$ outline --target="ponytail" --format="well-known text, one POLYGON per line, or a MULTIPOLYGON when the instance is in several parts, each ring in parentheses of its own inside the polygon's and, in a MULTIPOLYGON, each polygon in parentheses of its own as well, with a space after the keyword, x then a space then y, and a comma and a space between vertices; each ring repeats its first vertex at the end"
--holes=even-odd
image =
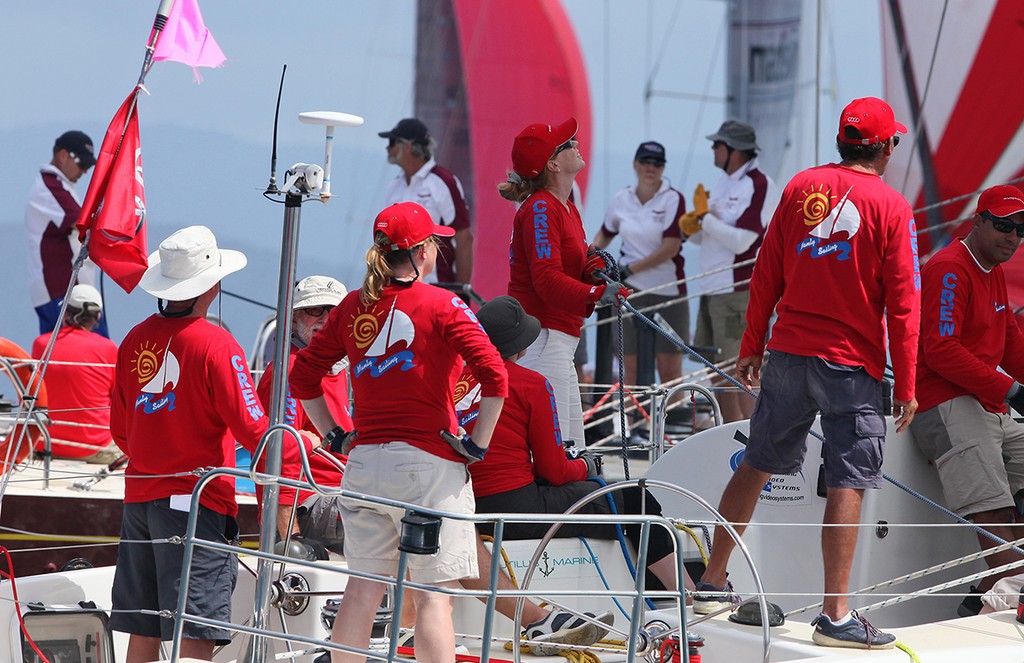
POLYGON ((384 288, 388 285, 394 272, 390 256, 388 236, 378 230, 375 234, 375 243, 366 253, 365 260, 367 267, 367 272, 360 290, 360 301, 363 306, 369 307, 379 300, 384 288))
POLYGON ((543 170, 537 177, 527 180, 514 171, 508 171, 507 181, 497 184, 498 193, 504 198, 513 202, 520 203, 524 201, 534 193, 545 188, 547 181, 547 170, 543 170))
POLYGON ((369 307, 376 303, 380 298, 384 289, 394 278, 395 266, 404 261, 409 261, 419 279, 419 272, 412 254, 428 244, 432 244, 440 248, 440 243, 434 235, 407 250, 391 250, 391 241, 382 231, 376 231, 375 236, 375 244, 367 251, 365 259, 367 266, 367 272, 360 290, 360 301, 363 306, 369 307))

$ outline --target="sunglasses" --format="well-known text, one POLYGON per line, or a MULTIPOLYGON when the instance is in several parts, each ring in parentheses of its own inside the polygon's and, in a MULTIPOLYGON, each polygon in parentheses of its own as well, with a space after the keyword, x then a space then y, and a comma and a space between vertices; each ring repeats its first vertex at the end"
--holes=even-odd
POLYGON ((557 147, 553 155, 554 156, 558 156, 562 152, 566 150, 570 149, 579 144, 573 139, 569 139, 569 140, 557 147))
POLYGON ((657 159, 651 158, 642 158, 637 161, 642 165, 649 166, 653 166, 657 168, 661 168, 665 166, 665 161, 657 159))
POLYGON ((900 135, 898 134, 894 134, 892 138, 893 142, 893 147, 895 147, 899 145, 900 141, 900 135))
POLYGON ((1017 224, 1004 218, 998 217, 987 211, 979 213, 983 218, 991 222, 994 229, 1001 233, 1008 234, 1015 231, 1018 238, 1024 238, 1024 224, 1017 224))
POLYGON ((332 305, 322 305, 320 306, 310 307, 301 309, 305 314, 311 317, 319 317, 331 311, 335 307, 332 305))
POLYGON ((726 143, 722 141, 714 141, 712 144, 712 149, 716 149, 724 147, 728 147, 726 143))

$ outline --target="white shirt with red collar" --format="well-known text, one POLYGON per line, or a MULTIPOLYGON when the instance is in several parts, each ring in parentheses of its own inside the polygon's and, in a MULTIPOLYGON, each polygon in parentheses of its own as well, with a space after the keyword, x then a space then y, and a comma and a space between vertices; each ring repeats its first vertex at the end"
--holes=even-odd
MULTIPOLYGON (((452 227, 457 231, 470 228, 469 212, 462 186, 458 178, 431 158, 407 181, 405 173, 401 172, 389 183, 385 193, 385 205, 403 202, 414 202, 424 207, 436 224, 452 227)), ((455 278, 454 250, 455 246, 454 238, 439 238, 441 242, 441 250, 435 272, 429 276, 426 282, 454 282, 455 278)))

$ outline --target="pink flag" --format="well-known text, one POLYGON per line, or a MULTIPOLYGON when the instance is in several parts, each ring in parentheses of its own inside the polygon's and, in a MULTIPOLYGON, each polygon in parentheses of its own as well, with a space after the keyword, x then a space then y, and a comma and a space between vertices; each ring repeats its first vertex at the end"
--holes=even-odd
POLYGON ((111 122, 104 138, 77 225, 80 239, 84 239, 85 232, 91 230, 90 257, 109 276, 127 292, 131 292, 138 283, 148 264, 145 218, 146 214, 137 103, 137 99, 141 86, 137 86, 121 105, 111 122))
POLYGON ((224 62, 225 57, 214 38, 205 25, 199 8, 197 0, 175 0, 166 25, 158 38, 153 57, 154 61, 169 60, 177 61, 193 67, 196 83, 202 80, 197 67, 218 67, 224 62))

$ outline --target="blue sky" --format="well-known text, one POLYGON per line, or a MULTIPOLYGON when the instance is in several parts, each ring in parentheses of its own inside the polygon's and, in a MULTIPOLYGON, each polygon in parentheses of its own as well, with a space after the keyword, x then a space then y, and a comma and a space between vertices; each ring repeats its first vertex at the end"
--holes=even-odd
MULTIPOLYGON (((194 85, 190 69, 177 63, 157 63, 150 74, 140 112, 151 248, 176 228, 201 222, 213 228, 224 246, 246 250, 251 266, 225 281, 225 288, 264 302, 275 302, 282 210, 259 196, 267 181, 274 106, 281 64, 288 63, 280 127, 279 174, 294 161, 321 162, 324 137, 320 128, 298 124, 297 113, 308 110, 337 110, 365 116, 364 129, 339 129, 335 150, 334 198, 328 206, 310 204, 303 206, 299 273, 329 273, 356 287, 361 277, 366 223, 378 210, 384 186, 396 171, 384 161, 384 142, 375 135, 412 111, 415 0, 286 4, 255 0, 200 0, 206 21, 229 60, 223 68, 203 71, 205 83, 194 85)), ((723 0, 565 0, 587 66, 594 113, 593 144, 589 166, 590 190, 584 214, 590 236, 598 229, 608 198, 632 179, 631 160, 636 144, 651 137, 665 143, 669 151, 668 178, 688 196, 697 182, 717 179, 704 138, 724 119, 723 0), (645 103, 642 92, 649 78, 656 89, 712 100, 659 96, 645 103)), ((25 286, 23 215, 25 196, 36 168, 48 160, 53 139, 65 129, 83 129, 99 142, 112 114, 137 79, 157 0, 83 3, 77 0, 51 0, 5 6, 2 47, 7 67, 5 104, 0 105, 0 140, 6 149, 0 172, 9 192, 0 203, 0 227, 9 240, 0 244, 0 259, 7 286, 0 298, 4 313, 0 334, 28 346, 36 332, 25 286)), ((830 142, 839 108, 852 97, 881 94, 881 61, 876 4, 833 0, 824 3, 826 35, 822 61, 822 160, 832 159, 830 142)), ((156 307, 141 290, 127 296, 108 281, 105 291, 114 340, 156 307)), ((223 315, 246 348, 266 310, 225 298, 223 315)), ((810 74, 801 77, 806 107, 813 107, 815 85, 810 74)), ((800 136, 809 141, 814 132, 814 114, 806 113, 800 136)), ((806 2, 805 22, 813 28, 815 2, 806 2)))

